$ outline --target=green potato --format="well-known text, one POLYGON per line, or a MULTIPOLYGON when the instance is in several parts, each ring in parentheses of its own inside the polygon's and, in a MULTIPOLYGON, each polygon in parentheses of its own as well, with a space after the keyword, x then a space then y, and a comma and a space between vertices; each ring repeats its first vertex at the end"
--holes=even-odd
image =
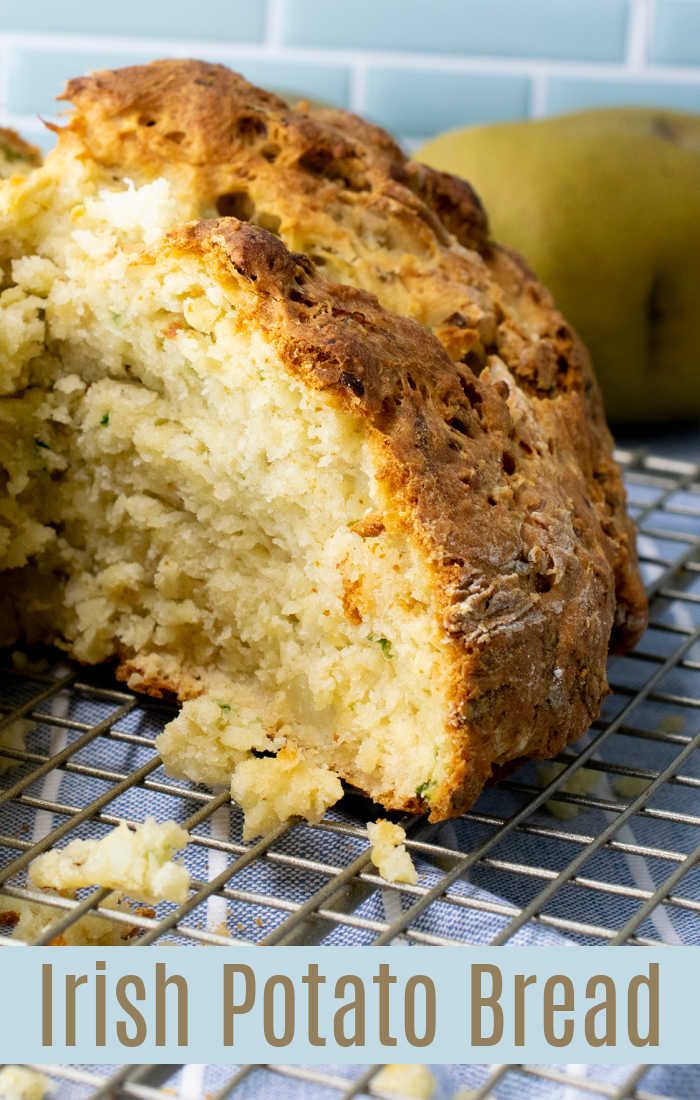
POLYGON ((588 345, 611 419, 618 422, 683 420, 700 414, 700 116, 641 108, 596 110, 539 120, 472 128, 441 135, 416 153, 417 160, 467 178, 481 196, 489 216, 493 237, 522 253, 588 345))

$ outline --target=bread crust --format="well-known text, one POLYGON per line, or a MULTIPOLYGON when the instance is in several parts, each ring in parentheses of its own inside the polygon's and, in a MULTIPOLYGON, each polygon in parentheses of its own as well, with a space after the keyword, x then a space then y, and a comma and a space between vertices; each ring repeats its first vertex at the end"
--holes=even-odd
POLYGON ((77 143, 102 165, 143 176, 166 175, 191 197, 193 215, 229 213, 270 224, 292 249, 304 251, 322 261, 327 277, 371 290, 387 309, 408 315, 433 331, 452 359, 480 372, 491 354, 501 357, 525 393, 551 400, 558 433, 574 430, 579 464, 605 535, 604 545, 616 577, 616 604, 612 648, 623 652, 636 642, 647 625, 647 604, 637 565, 634 528, 626 512, 625 495, 597 385, 585 347, 521 258, 489 240, 487 218, 477 196, 467 182, 408 160, 387 132, 345 111, 289 105, 279 97, 254 86, 224 66, 189 60, 166 60, 70 80, 61 98, 73 102, 76 109, 60 139, 77 143), (582 394, 580 417, 559 416, 560 398, 570 392, 582 394))
MULTIPOLYGON (((439 820, 471 806, 491 773, 514 758, 551 756, 586 730, 606 693, 605 661, 610 640, 624 648, 637 639, 646 622, 646 603, 635 559, 633 534, 596 384, 584 348, 520 258, 490 242, 483 209, 467 184, 408 161, 385 133, 343 112, 295 110, 220 66, 177 61, 100 74, 70 82, 65 94, 78 108, 59 139, 109 168, 144 179, 164 174, 191 199, 192 214, 220 210, 258 220, 317 259, 290 250, 264 229, 232 217, 196 222, 171 236, 167 246, 178 255, 200 256, 220 281, 249 287, 253 321, 270 335, 287 369, 364 421, 376 451, 382 478, 410 537, 421 547, 433 580, 451 683, 452 764, 447 782, 431 794, 431 819, 439 820)), ((388 791, 381 801, 391 809, 424 810, 421 800, 400 798, 388 791)))

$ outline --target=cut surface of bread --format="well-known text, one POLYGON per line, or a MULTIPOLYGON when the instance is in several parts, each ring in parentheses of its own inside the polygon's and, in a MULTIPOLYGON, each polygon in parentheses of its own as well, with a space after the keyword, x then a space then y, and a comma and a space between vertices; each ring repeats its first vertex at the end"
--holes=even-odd
POLYGON ((165 63, 76 81, 69 90, 79 108, 44 165, 0 188, 3 283, 0 323, 0 628, 6 640, 53 640, 83 662, 118 660, 118 674, 136 689, 194 701, 170 739, 172 769, 208 783, 226 783, 245 753, 279 751, 336 773, 387 807, 429 811, 436 821, 470 806, 495 768, 523 756, 549 756, 586 729, 606 692, 605 661, 613 627, 627 644, 642 628, 644 609, 621 487, 585 354, 527 271, 487 243, 479 206, 455 180, 455 203, 438 217, 447 183, 404 164, 406 179, 388 196, 390 140, 350 116, 310 119, 214 65, 165 63), (267 166, 291 156, 309 126, 307 143, 334 140, 334 151, 299 172, 262 207, 242 159, 253 155, 267 166), (307 237, 297 241, 286 203, 297 204, 307 237), (211 134, 224 118, 230 146, 212 147, 211 134), (548 331, 556 322, 566 349, 558 351, 548 331), (232 198, 235 180, 255 209, 232 198))

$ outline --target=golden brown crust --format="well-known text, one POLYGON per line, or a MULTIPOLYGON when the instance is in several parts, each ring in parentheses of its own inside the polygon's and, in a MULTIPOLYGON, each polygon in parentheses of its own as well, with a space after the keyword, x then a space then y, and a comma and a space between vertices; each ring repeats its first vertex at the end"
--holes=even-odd
POLYGON ((149 656, 144 659, 137 656, 121 658, 115 670, 116 679, 127 684, 132 690, 159 699, 176 699, 182 702, 196 698, 205 692, 206 687, 202 680, 183 670, 167 671, 158 665, 157 659, 149 656))
MULTIPOLYGON (((484 213, 467 184, 406 161, 388 135, 342 112, 295 110, 223 68, 195 62, 161 62, 70 82, 66 94, 78 107, 61 139, 108 167, 140 180, 166 174, 197 218, 217 210, 273 229, 298 255, 263 230, 231 218, 192 225, 171 238, 171 249, 204 258, 220 280, 249 286, 255 323, 266 327, 288 369, 363 418, 382 458, 382 473, 407 525, 429 556, 453 669, 453 764, 450 777, 430 803, 434 820, 469 806, 493 770, 514 757, 551 755, 586 729, 606 692, 605 657, 613 625, 623 646, 635 641, 645 622, 645 605, 622 486, 586 352, 521 259, 489 242, 484 213)), ((414 810, 418 804, 392 799, 389 791, 384 804, 414 810)))
MULTIPOLYGON (((538 336, 534 351, 503 328, 498 350, 510 366, 517 357, 522 381, 534 359, 549 364, 555 380, 560 384, 572 376, 579 379, 585 407, 585 417, 577 427, 577 452, 590 497, 599 515, 601 526, 607 537, 609 554, 616 580, 616 609, 610 649, 625 652, 638 641, 647 626, 647 601, 637 562, 635 527, 627 511, 626 495, 619 467, 613 457, 613 442, 607 424, 601 396, 585 346, 555 307, 551 296, 516 252, 499 246, 491 246, 486 260, 519 313, 532 321, 538 336)), ((540 377, 543 369, 540 364, 537 369, 540 377)))
MULTIPOLYGON (((392 177, 408 183, 464 247, 478 250, 504 294, 506 309, 494 348, 518 377, 520 384, 547 392, 571 384, 581 386, 585 396, 589 432, 581 447, 582 466, 605 531, 609 537, 616 580, 617 605, 611 648, 624 652, 640 638, 647 624, 647 602, 637 565, 635 529, 626 511, 626 499, 619 469, 612 458, 612 440, 608 430, 600 392, 584 345, 556 308, 551 296, 519 255, 488 240, 486 216, 475 193, 466 181, 419 163, 406 161, 398 148, 379 128, 370 126, 346 112, 315 111, 316 116, 331 119, 334 125, 372 145, 375 157, 383 158, 392 177), (524 322, 525 340, 519 327, 524 322)), ((444 335, 437 331, 444 345, 449 347, 444 335)))
POLYGON ((615 648, 626 649, 638 639, 646 624, 646 600, 637 567, 632 526, 625 513, 625 495, 586 350, 522 260, 488 240, 486 218, 477 197, 466 182, 407 160, 393 140, 382 130, 344 111, 289 107, 282 99, 255 87, 223 66, 179 59, 95 74, 69 82, 63 97, 77 107, 62 140, 78 140, 98 162, 138 176, 165 174, 191 197, 193 218, 221 213, 249 219, 279 234, 291 249, 311 254, 328 278, 370 289, 386 308, 410 316, 433 331, 452 358, 480 371, 491 354, 501 357, 526 393, 550 399, 556 408, 562 393, 582 392, 585 408, 574 426, 579 463, 606 536, 605 546, 616 576, 615 648))

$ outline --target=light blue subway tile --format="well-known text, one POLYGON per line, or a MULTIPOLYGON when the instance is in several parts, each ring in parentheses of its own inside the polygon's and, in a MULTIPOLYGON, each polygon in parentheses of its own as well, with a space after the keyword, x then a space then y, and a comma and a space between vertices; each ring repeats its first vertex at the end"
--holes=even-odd
POLYGON ((147 55, 132 53, 126 51, 96 50, 35 49, 20 48, 9 51, 8 64, 8 78, 7 111, 17 114, 39 114, 50 117, 65 108, 67 104, 56 104, 55 97, 62 91, 67 80, 94 70, 112 68, 141 63, 148 59, 147 55))
POLYGON ((656 0, 652 25, 652 32, 649 52, 650 60, 661 63, 691 65, 700 65, 700 2, 696 0, 656 0))
MULTIPOLYGON (((81 75, 92 70, 144 63, 150 59, 148 54, 97 50, 80 51, 16 49, 9 52, 7 110, 15 114, 39 114, 52 117, 62 107, 54 99, 70 77, 81 75)), ((208 51, 199 51, 206 60, 219 61, 240 72, 250 80, 273 89, 295 92, 342 106, 348 103, 349 75, 347 68, 337 65, 318 65, 256 61, 243 57, 223 59, 219 56, 209 56, 208 51)))
POLYGON ((429 135, 439 131, 463 125, 526 117, 529 94, 529 80, 525 77, 476 73, 459 73, 403 67, 369 69, 367 76, 366 114, 394 132, 404 135, 429 135))
POLYGON ((49 152, 56 144, 57 137, 55 133, 44 128, 40 133, 31 133, 25 136, 45 154, 49 152))
POLYGON ((461 53, 469 55, 490 55, 585 60, 622 60, 624 53, 629 0, 429 0, 356 0, 328 5, 327 0, 287 0, 283 12, 283 39, 288 45, 461 53))
POLYGON ((694 112, 700 111, 700 83, 680 82, 669 82, 638 79, 624 79, 614 80, 557 78, 551 77, 546 88, 546 110, 548 114, 571 111, 592 107, 634 105, 663 107, 694 112))
POLYGON ((349 103, 350 76, 348 67, 342 64, 255 60, 242 56, 231 55, 224 57, 211 51, 199 51, 203 59, 224 64, 240 73, 251 82, 273 91, 289 92, 323 101, 335 106, 346 107, 349 103))
POLYGON ((263 39, 266 0, 199 0, 195 3, 174 3, 170 0, 121 0, 114 3, 89 3, 84 0, 33 0, 23 3, 16 0, 0 0, 0 26, 4 30, 44 32, 85 33, 191 38, 196 39, 213 39, 235 42, 257 42, 263 39))

